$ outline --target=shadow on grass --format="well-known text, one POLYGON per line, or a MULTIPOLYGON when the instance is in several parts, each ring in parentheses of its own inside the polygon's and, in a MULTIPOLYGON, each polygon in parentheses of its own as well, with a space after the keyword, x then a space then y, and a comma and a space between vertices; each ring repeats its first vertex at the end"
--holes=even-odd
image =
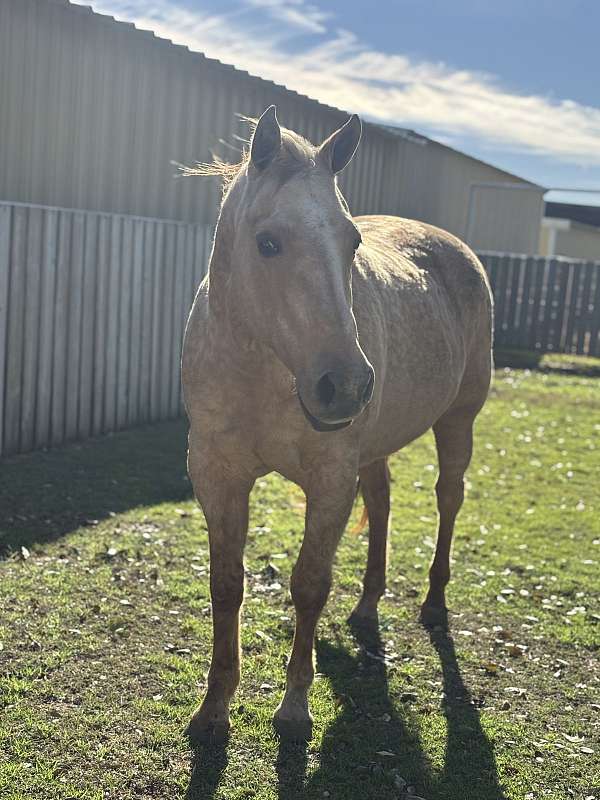
POLYGON ((134 507, 187 499, 193 495, 186 473, 186 450, 187 422, 178 420, 123 432, 55 449, 9 458, 2 462, 2 479, 0 483, 0 558, 16 549, 54 540, 79 527, 87 525, 93 527, 99 520, 134 507))
POLYGON ((324 734, 319 768, 306 779, 306 748, 284 744, 280 746, 277 770, 279 779, 278 796, 280 800, 315 800, 322 797, 391 800, 404 796, 403 787, 410 785, 429 800, 507 800, 498 780, 492 746, 482 728, 479 716, 461 676, 452 640, 446 633, 431 633, 430 638, 441 662, 445 695, 444 713, 447 720, 447 735, 444 768, 440 771, 433 769, 421 745, 416 717, 410 712, 410 692, 393 699, 390 695, 385 650, 377 632, 353 626, 353 633, 359 648, 358 656, 351 655, 343 646, 320 641, 317 647, 318 669, 329 678, 340 708, 339 714, 324 734), (369 761, 373 753, 382 753, 375 762, 369 761))
POLYGON ((191 775, 189 784, 185 796, 185 800, 209 800, 214 797, 219 785, 222 775, 226 768, 228 762, 227 749, 227 743, 221 744, 199 746, 195 747, 192 752, 191 775))
POLYGON ((515 369, 526 369, 538 371, 589 377, 600 377, 600 358, 568 354, 552 353, 543 353, 539 351, 535 351, 512 349, 496 349, 494 353, 494 361, 496 369, 501 369, 507 367, 515 369))
POLYGON ((447 721, 447 738, 443 773, 437 779, 437 790, 431 794, 431 800, 454 797, 452 787, 461 782, 465 800, 506 800, 506 796, 499 782, 492 745, 482 727, 479 714, 469 691, 464 682, 458 663, 452 637, 445 631, 430 631, 430 640, 439 658, 443 674, 444 698, 443 711, 447 721))

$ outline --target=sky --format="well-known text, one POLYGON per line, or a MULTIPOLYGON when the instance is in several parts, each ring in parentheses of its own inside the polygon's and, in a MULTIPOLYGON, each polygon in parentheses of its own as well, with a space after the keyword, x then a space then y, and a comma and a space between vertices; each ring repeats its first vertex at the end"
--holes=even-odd
MULTIPOLYGON (((413 129, 548 188, 563 187, 598 190, 597 194, 550 193, 546 199, 600 204, 600 62, 598 44, 600 28, 600 0, 346 0, 91 0, 93 9, 132 22, 142 28, 334 106, 360 114, 364 119, 413 129)), ((89 0, 74 0, 88 6, 89 0)))

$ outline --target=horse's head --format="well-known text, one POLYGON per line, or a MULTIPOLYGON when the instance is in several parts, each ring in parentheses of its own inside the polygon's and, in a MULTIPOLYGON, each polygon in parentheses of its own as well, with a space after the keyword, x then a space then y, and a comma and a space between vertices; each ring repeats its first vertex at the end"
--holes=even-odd
POLYGON ((352 272, 355 253, 361 242, 360 233, 338 188, 335 176, 351 161, 361 136, 361 122, 355 115, 317 148, 292 132, 280 128, 273 105, 264 112, 256 125, 248 158, 226 192, 216 235, 214 257, 219 257, 210 281, 219 280, 233 319, 247 331, 251 339, 270 348, 294 376, 300 404, 311 425, 318 430, 333 430, 350 424, 364 409, 373 394, 374 372, 359 343, 352 305, 352 272))

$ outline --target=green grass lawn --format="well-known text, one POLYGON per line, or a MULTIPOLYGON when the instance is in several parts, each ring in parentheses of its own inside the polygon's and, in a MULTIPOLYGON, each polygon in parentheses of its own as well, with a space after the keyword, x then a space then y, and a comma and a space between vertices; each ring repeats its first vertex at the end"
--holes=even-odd
POLYGON ((7 461, 0 467, 0 548, 0 797, 11 800, 192 798, 198 800, 274 799, 399 800, 408 789, 427 800, 558 800, 600 798, 600 414, 600 378, 550 369, 543 371, 498 370, 490 400, 479 418, 466 501, 458 523, 449 596, 451 633, 425 631, 416 621, 435 538, 435 448, 430 434, 393 458, 393 511, 388 593, 381 604, 380 642, 365 642, 345 621, 358 595, 368 537, 346 532, 335 569, 335 587, 319 627, 317 678, 311 698, 316 734, 308 746, 277 744, 270 720, 282 691, 294 617, 286 584, 303 534, 303 493, 276 475, 258 482, 252 496, 243 633, 243 679, 233 707, 229 746, 191 751, 182 731, 204 687, 210 652, 207 533, 185 474, 185 424, 175 422, 7 461))

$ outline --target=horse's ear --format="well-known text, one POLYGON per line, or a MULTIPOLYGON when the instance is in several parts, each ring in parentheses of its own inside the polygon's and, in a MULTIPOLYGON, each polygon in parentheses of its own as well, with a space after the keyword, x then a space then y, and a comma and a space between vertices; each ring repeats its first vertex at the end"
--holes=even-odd
POLYGON ((360 118, 354 113, 346 123, 321 144, 318 151, 319 158, 336 174, 345 168, 352 158, 359 144, 362 133, 362 124, 360 118))
POLYGON ((261 170, 265 169, 279 151, 281 146, 281 130, 277 119, 275 106, 271 104, 263 113, 259 119, 252 138, 251 147, 251 162, 257 169, 261 170))

